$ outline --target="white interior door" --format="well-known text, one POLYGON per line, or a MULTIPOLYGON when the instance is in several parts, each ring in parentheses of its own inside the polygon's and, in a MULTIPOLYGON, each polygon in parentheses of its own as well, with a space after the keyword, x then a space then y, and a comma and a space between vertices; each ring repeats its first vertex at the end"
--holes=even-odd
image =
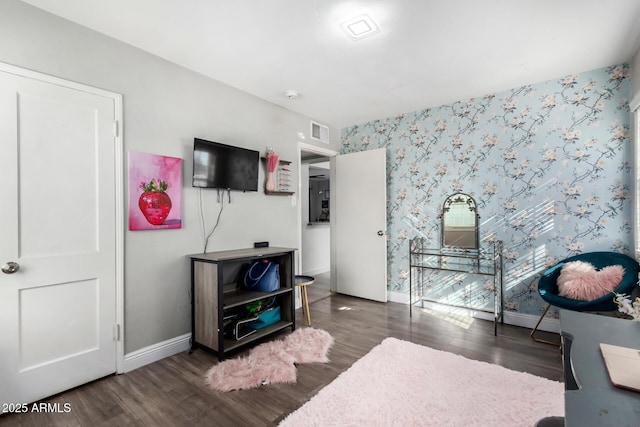
POLYGON ((383 302, 387 302, 386 193, 386 152, 384 148, 335 156, 335 185, 332 190, 332 198, 335 204, 332 209, 332 215, 335 220, 335 229, 331 239, 335 240, 333 264, 335 264, 336 290, 340 293, 383 302))
POLYGON ((116 147, 114 133, 115 114, 114 99, 0 70, 0 180, 2 184, 0 262, 3 266, 0 278, 0 403, 31 402, 115 372, 116 368, 116 343, 114 339, 116 320, 116 147), (19 266, 18 271, 12 272, 11 266, 19 266))

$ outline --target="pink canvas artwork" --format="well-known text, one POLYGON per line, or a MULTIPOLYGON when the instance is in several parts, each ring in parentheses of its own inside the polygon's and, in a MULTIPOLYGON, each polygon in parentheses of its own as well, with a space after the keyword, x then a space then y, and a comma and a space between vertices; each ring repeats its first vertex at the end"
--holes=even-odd
POLYGON ((143 230, 181 228, 181 158, 129 151, 128 156, 128 171, 129 209, 128 214, 129 230, 143 230))

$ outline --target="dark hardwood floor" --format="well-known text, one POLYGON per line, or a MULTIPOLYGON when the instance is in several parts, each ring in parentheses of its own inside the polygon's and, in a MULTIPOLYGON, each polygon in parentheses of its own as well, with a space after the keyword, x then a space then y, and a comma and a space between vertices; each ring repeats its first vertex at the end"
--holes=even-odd
POLYGON ((307 293, 309 300, 309 304, 316 302, 320 300, 328 297, 331 295, 330 288, 330 276, 329 272, 318 274, 314 275, 314 284, 307 286, 307 293))
MULTIPOLYGON (((71 410, 66 413, 31 413, 0 416, 0 426, 194 426, 273 426, 303 404, 386 337, 390 336, 525 372, 562 382, 562 361, 558 347, 532 342, 527 329, 500 324, 498 337, 493 336, 493 322, 450 316, 446 318, 416 309, 410 319, 408 306, 395 303, 385 304, 334 294, 315 300, 310 297, 312 326, 329 331, 336 341, 330 353, 330 364, 299 365, 297 384, 273 384, 257 389, 224 393, 212 391, 204 383, 205 372, 218 361, 215 355, 199 350, 191 354, 184 352, 122 375, 110 376, 50 398, 44 402, 58 403, 62 410, 66 402, 71 410)), ((306 327, 306 320, 299 309, 296 314, 298 327, 306 327)), ((233 358, 243 353, 229 354, 233 358)))

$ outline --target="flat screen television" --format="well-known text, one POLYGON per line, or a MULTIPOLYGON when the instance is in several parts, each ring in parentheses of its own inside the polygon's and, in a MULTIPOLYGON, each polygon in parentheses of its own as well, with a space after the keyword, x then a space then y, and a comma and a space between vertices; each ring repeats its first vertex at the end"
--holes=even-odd
POLYGON ((194 138, 193 163, 193 172, 192 187, 213 188, 244 191, 258 191, 259 155, 258 151, 228 145, 196 138, 194 138))

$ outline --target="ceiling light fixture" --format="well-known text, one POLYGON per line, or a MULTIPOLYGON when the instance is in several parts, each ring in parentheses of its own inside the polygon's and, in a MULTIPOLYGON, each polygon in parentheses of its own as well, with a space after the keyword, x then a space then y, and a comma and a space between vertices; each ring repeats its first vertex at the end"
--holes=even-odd
POLYGON ((365 14, 364 14, 342 23, 341 26, 343 30, 352 40, 359 40, 379 32, 379 27, 372 18, 365 14))

